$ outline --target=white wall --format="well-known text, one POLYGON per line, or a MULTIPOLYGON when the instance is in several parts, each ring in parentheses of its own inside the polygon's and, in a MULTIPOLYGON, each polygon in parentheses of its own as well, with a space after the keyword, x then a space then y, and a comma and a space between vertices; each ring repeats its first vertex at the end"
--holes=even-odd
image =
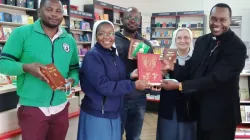
MULTIPOLYGON (((232 9, 233 16, 242 16, 242 34, 241 36, 243 41, 250 41, 250 25, 249 27, 250 19, 250 0, 101 0, 101 1, 116 5, 123 7, 131 7, 129 6, 137 7, 142 14, 143 18, 142 33, 146 32, 145 31, 145 28, 150 26, 151 15, 152 13, 163 12, 189 11, 202 10, 204 10, 206 15, 209 15, 210 9, 217 3, 221 2, 229 4, 232 9)), ((79 5, 79 6, 82 11, 83 5, 84 4, 88 4, 93 3, 93 0, 71 0, 72 5, 79 5)), ((208 27, 208 25, 206 30, 208 34, 210 31, 208 27)), ((209 17, 210 16, 207 16, 207 22, 209 17)))

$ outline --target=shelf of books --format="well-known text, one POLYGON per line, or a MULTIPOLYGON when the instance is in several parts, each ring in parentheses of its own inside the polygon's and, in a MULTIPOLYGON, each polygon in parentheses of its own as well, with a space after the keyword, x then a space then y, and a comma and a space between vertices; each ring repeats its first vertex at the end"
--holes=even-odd
POLYGON ((78 49, 79 63, 81 67, 81 64, 87 51, 90 49, 92 37, 92 30, 94 22, 93 14, 91 13, 80 11, 79 11, 77 6, 75 6, 71 5, 72 9, 70 11, 70 32, 75 39, 77 44, 78 49))

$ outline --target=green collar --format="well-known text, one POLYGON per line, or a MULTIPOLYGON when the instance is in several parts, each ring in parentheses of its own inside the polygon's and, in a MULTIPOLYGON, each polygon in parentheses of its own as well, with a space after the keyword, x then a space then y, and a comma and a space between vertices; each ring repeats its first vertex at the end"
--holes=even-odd
MULTIPOLYGON (((40 18, 34 22, 34 29, 37 33, 38 32, 42 34, 46 34, 45 33, 42 27, 41 23, 41 19, 40 18)), ((59 26, 59 28, 62 28, 63 32, 60 36, 61 37, 66 37, 68 35, 67 31, 63 28, 59 26)))

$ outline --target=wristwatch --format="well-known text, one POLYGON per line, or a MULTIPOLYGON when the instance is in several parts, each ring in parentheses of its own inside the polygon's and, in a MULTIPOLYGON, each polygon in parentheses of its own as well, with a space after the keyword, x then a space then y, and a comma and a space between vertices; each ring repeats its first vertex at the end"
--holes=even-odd
POLYGON ((178 87, 179 91, 182 91, 182 83, 180 81, 179 85, 179 89, 178 87))

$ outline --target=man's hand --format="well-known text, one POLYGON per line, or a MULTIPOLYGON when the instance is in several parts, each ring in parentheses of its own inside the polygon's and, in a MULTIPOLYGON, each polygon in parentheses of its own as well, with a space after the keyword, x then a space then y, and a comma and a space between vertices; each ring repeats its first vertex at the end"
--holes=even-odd
POLYGON ((29 73, 34 76, 42 80, 43 81, 47 82, 48 84, 49 82, 49 81, 44 75, 41 71, 41 69, 47 69, 46 66, 43 65, 38 63, 33 63, 31 64, 24 64, 23 67, 23 71, 29 73))
POLYGON ((164 88, 166 90, 175 90, 179 89, 179 84, 181 83, 170 80, 164 80, 166 79, 162 80, 162 85, 161 83, 162 88, 164 88))
POLYGON ((165 71, 171 70, 172 72, 174 69, 174 63, 168 60, 161 59, 163 60, 161 60, 162 64, 162 70, 165 71))
POLYGON ((130 75, 130 79, 137 79, 138 77, 138 70, 136 68, 130 75))
POLYGON ((66 79, 65 82, 68 83, 69 83, 69 85, 58 88, 58 90, 69 91, 72 86, 74 83, 74 79, 72 78, 68 78, 70 79, 66 79))
POLYGON ((149 82, 144 80, 137 80, 135 83, 136 89, 139 90, 143 90, 151 88, 150 87, 149 82))

